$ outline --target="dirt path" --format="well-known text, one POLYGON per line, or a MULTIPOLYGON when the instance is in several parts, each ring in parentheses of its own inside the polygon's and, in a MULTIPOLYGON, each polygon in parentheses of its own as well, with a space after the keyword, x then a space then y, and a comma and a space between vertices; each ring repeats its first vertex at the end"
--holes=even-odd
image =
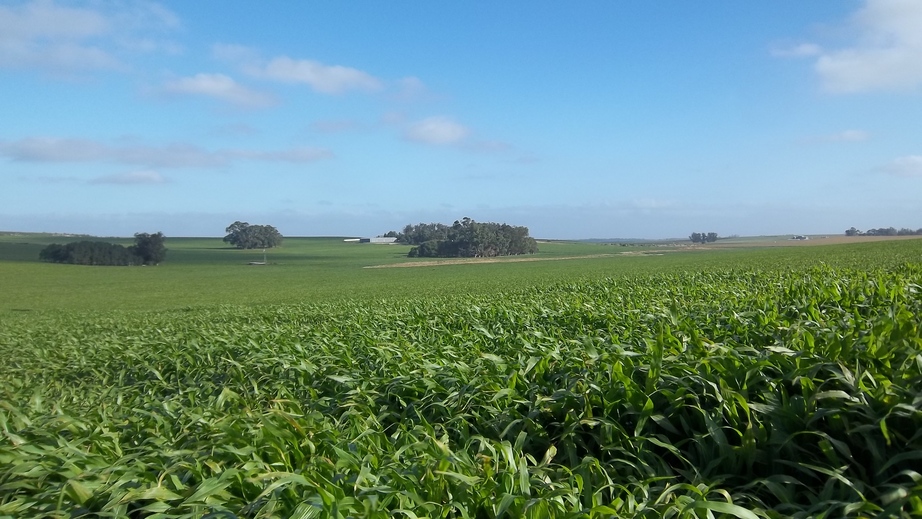
POLYGON ((406 268, 466 264, 504 263, 546 261, 599 258, 619 256, 624 254, 594 254, 590 255, 555 257, 527 257, 483 258, 464 258, 426 261, 417 261, 391 264, 368 266, 362 267, 367 269, 388 268, 406 268))

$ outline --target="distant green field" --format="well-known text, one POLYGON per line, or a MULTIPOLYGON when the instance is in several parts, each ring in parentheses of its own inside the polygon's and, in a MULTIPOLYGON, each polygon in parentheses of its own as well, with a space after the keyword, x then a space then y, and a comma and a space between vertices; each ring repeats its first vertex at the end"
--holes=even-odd
MULTIPOLYGON (((167 261, 157 267, 94 267, 41 263, 37 255, 45 245, 69 239, 45 235, 0 236, 0 318, 61 311, 92 312, 164 310, 223 305, 254 305, 307 303, 348 300, 387 300, 468 294, 487 294, 563 282, 671 271, 695 271, 708 266, 758 265, 769 268, 792 264, 808 265, 824 262, 859 265, 868 257, 886 257, 890 261, 918 261, 922 252, 922 240, 800 248, 721 250, 670 252, 668 248, 651 246, 629 246, 560 242, 540 243, 540 252, 531 259, 548 259, 541 261, 448 265, 428 267, 367 269, 362 267, 410 262, 407 246, 347 243, 341 238, 287 238, 282 248, 267 251, 268 266, 250 266, 249 261, 262 261, 263 251, 231 249, 218 238, 167 238, 167 261), (551 260, 575 256, 580 259, 551 260)), ((129 245, 131 239, 112 240, 129 245)))

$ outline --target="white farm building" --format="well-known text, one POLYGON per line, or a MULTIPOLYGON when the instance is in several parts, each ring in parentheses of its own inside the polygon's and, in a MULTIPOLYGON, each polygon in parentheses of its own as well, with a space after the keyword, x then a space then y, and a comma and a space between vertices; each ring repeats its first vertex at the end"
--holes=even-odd
POLYGON ((343 240, 346 242, 370 243, 373 244, 391 244, 396 243, 397 238, 393 237, 376 237, 372 238, 353 238, 343 240))

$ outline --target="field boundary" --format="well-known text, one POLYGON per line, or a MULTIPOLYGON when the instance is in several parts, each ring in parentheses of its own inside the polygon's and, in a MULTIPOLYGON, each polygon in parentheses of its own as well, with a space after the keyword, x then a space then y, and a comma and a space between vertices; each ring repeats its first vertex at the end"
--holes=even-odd
POLYGON ((526 262, 549 261, 581 259, 588 259, 621 256, 629 253, 605 253, 603 254, 596 254, 576 256, 550 257, 530 257, 524 258, 520 257, 490 258, 457 258, 440 260, 424 261, 417 261, 400 263, 365 266, 364 269, 397 268, 409 268, 431 266, 437 266, 471 264, 505 263, 526 262))

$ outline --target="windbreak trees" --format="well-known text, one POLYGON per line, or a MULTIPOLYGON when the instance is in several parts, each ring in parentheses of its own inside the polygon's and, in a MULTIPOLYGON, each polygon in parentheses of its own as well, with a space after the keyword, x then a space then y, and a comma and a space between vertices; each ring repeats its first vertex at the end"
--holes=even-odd
POLYGON ((164 260, 167 250, 164 245, 165 238, 161 231, 153 234, 145 233, 135 233, 135 244, 129 247, 102 241, 81 241, 64 244, 51 244, 40 251, 39 256, 40 261, 85 265, 117 266, 140 265, 156 265, 164 260))
POLYGON ((481 223, 466 217, 449 227, 441 224, 420 224, 416 226, 407 226, 398 241, 415 245, 409 252, 409 257, 490 257, 537 253, 537 243, 530 235, 527 227, 489 222, 481 223))
POLYGON ((231 244, 240 249, 271 248, 281 245, 283 237, 276 228, 270 225, 251 225, 246 222, 237 221, 226 228, 225 232, 229 233, 224 237, 223 241, 231 244))

